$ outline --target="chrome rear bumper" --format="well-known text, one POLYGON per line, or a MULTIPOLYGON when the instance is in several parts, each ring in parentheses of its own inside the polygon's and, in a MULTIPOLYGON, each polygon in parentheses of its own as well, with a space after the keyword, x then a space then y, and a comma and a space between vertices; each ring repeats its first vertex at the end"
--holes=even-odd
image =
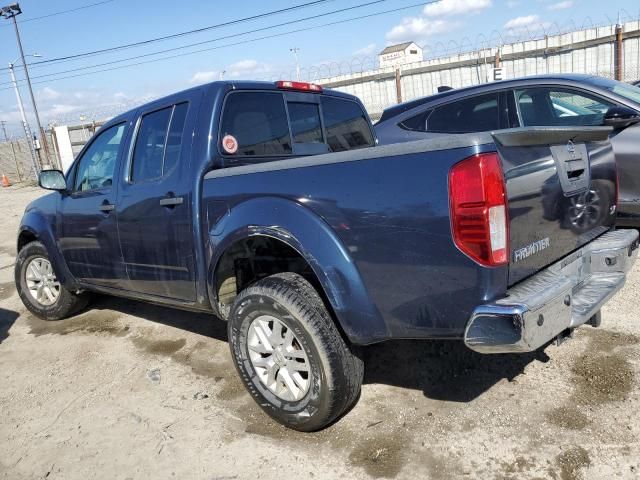
POLYGON ((464 337, 465 344, 472 350, 482 353, 509 353, 533 351, 548 343, 566 330, 575 328, 587 322, 624 284, 626 277, 638 254, 638 230, 617 230, 605 234, 577 251, 508 290, 506 297, 493 303, 477 307, 467 325, 464 337))

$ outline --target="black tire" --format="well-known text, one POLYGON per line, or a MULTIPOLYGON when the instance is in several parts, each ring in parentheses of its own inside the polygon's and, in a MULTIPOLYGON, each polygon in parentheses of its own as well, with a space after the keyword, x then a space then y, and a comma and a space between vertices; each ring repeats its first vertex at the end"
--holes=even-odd
POLYGON ((241 292, 235 300, 230 312, 228 326, 230 346, 235 365, 248 391, 265 412, 281 424, 298 431, 315 431, 328 426, 350 407, 358 397, 363 379, 364 367, 362 360, 343 339, 316 290, 302 276, 292 273, 281 273, 263 279, 241 292), (253 321, 260 316, 274 317, 294 334, 298 345, 306 354, 309 368, 308 377, 309 386, 305 396, 296 400, 286 400, 278 396, 261 381, 249 355, 249 329, 253 321))
POLYGON ((88 302, 88 294, 76 294, 70 291, 60 284, 60 293, 54 304, 48 305, 43 305, 33 298, 26 283, 26 270, 30 262, 35 258, 40 257, 48 260, 49 256, 47 251, 43 244, 37 241, 33 241, 24 246, 18 254, 15 265, 15 282, 20 298, 27 309, 36 316, 44 320, 58 320, 66 318, 76 313, 85 307, 88 302))

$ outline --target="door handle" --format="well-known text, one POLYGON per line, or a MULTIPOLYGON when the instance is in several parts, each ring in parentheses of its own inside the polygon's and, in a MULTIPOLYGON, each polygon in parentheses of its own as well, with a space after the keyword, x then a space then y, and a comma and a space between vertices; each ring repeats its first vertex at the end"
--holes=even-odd
POLYGON ((176 197, 168 195, 168 196, 160 200, 160 202, 159 202, 161 206, 173 208, 177 205, 182 205, 184 200, 183 197, 176 197))
POLYGON ((100 205, 99 210, 103 212, 109 212, 115 209, 115 205, 113 204, 108 203, 105 201, 104 203, 100 205))

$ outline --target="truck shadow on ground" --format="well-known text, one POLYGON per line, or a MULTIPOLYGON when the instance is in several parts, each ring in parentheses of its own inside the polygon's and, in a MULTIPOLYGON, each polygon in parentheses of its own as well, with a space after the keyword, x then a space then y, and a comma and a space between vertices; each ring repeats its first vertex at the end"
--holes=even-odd
MULTIPOLYGON (((482 355, 469 350, 462 342, 450 341, 404 340, 385 342, 363 348, 362 353, 366 364, 364 384, 383 384, 422 391, 426 398, 456 402, 469 402, 488 390, 502 379, 512 380, 523 372, 527 365, 535 361, 548 362, 548 356, 542 351, 525 354, 482 355)), ((183 311, 161 306, 119 298, 96 296, 86 314, 96 310, 110 310, 207 337, 227 343, 227 323, 210 314, 183 311)))
POLYGON ((16 320, 19 316, 19 313, 12 310, 8 310, 0 307, 0 344, 9 336, 9 331, 12 326, 16 320))
POLYGON ((527 365, 535 361, 548 362, 549 358, 543 350, 522 354, 506 354, 484 355, 471 351, 460 341, 450 341, 405 340, 401 341, 391 341, 364 348, 364 355, 366 368, 364 382, 370 384, 384 384, 422 391, 425 396, 432 399, 456 402, 469 402, 488 390, 502 379, 512 380, 523 372, 527 365))
POLYGON ((95 296, 87 311, 108 309, 122 314, 135 316, 154 323, 164 324, 171 327, 225 342, 227 341, 227 324, 212 314, 194 312, 175 309, 158 305, 120 298, 104 296, 95 296))

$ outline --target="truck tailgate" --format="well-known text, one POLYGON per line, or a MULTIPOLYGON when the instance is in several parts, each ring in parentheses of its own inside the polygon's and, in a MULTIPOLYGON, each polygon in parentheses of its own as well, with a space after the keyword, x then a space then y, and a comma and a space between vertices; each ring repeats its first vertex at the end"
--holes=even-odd
POLYGON ((614 225, 617 196, 615 157, 608 138, 611 129, 607 127, 553 128, 527 128, 493 132, 504 170, 508 203, 510 251, 509 276, 510 286, 564 257, 610 229, 614 225))

